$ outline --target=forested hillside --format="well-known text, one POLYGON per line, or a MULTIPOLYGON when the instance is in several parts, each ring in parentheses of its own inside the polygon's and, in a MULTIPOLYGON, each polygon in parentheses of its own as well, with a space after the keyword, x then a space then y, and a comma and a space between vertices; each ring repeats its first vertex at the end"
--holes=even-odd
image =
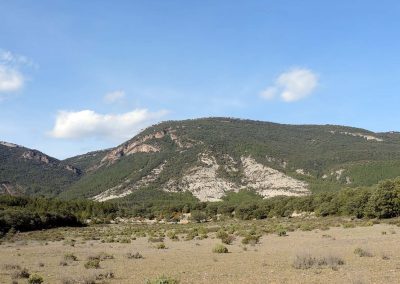
POLYGON ((55 196, 68 187, 80 178, 81 172, 79 169, 48 156, 36 150, 29 149, 21 146, 5 142, 0 142, 0 193, 19 194, 55 196))
POLYGON ((189 191, 199 198, 205 200, 219 199, 230 190, 237 191, 244 188, 254 189, 266 197, 271 197, 267 188, 275 190, 277 195, 305 195, 305 188, 311 192, 336 190, 344 186, 355 187, 360 185, 367 186, 375 184, 384 179, 400 176, 400 135, 396 133, 375 133, 362 129, 330 125, 286 125, 266 122, 223 118, 209 118, 180 121, 168 121, 148 128, 130 140, 119 146, 106 152, 99 152, 69 159, 84 166, 88 173, 61 195, 66 198, 85 197, 96 197, 100 200, 106 200, 117 197, 124 197, 139 189, 150 188, 173 192, 189 191), (286 191, 287 187, 295 188, 295 191, 286 191), (268 183, 269 178, 279 182, 268 183))
POLYGON ((168 121, 149 127, 128 141, 114 148, 93 152, 59 161, 40 152, 5 142, 0 143, 0 192, 15 194, 29 194, 57 196, 65 199, 90 198, 99 201, 118 199, 126 203, 145 196, 158 195, 168 199, 170 195, 180 199, 176 193, 185 193, 192 198, 204 201, 219 201, 230 192, 238 192, 242 190, 252 190, 264 198, 268 198, 280 195, 293 196, 305 196, 318 192, 335 191, 345 187, 372 186, 383 180, 400 176, 400 134, 396 132, 376 133, 357 128, 331 125, 289 125, 266 122, 225 118, 205 118, 200 119, 177 121, 168 121))

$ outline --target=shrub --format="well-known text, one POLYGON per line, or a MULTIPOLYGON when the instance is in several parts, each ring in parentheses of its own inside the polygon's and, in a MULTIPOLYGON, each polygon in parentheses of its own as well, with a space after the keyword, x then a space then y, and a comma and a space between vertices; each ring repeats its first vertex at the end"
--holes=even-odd
POLYGON ((96 255, 92 255, 87 258, 89 260, 99 260, 99 261, 101 260, 114 259, 114 256, 110 254, 103 252, 100 253, 96 255))
POLYGON ((193 210, 191 213, 191 215, 190 219, 195 222, 199 223, 205 221, 207 216, 206 215, 205 213, 199 210, 193 210))
POLYGON ((76 261, 79 259, 72 253, 66 253, 64 256, 64 260, 67 261, 76 261))
POLYGON ((112 271, 108 271, 106 272, 100 273, 95 276, 96 278, 96 280, 113 279, 115 277, 114 273, 112 271))
POLYGON ((364 249, 360 248, 356 248, 354 251, 354 254, 358 255, 360 257, 372 257, 373 255, 372 253, 364 249))
POLYGON ((26 268, 22 268, 24 269, 18 269, 14 271, 11 273, 11 277, 12 279, 25 278, 29 278, 30 274, 26 268))
POLYGON ((170 239, 175 241, 179 240, 179 238, 175 231, 171 230, 173 231, 168 231, 167 234, 168 238, 170 238, 170 239))
POLYGON ((141 259, 144 257, 138 252, 134 253, 129 253, 126 255, 128 259, 141 259))
POLYGON ((229 252, 227 248, 223 245, 222 244, 218 244, 211 250, 215 253, 227 253, 229 252))
POLYGON ((227 235, 227 236, 221 239, 221 241, 225 244, 229 244, 227 245, 233 244, 231 243, 235 240, 235 236, 231 235, 227 235))
POLYGON ((148 240, 148 242, 156 243, 158 242, 162 242, 164 241, 164 237, 149 237, 148 240))
POLYGON ((166 245, 164 243, 160 243, 157 245, 157 249, 167 249, 166 245))
POLYGON ((246 235, 242 240, 242 244, 247 244, 254 245, 258 243, 261 236, 259 235, 254 235, 248 234, 250 235, 246 235))
POLYGON ((100 268, 100 259, 91 259, 87 261, 84 265, 85 268, 88 269, 96 269, 100 268))
POLYGON ((221 239, 221 241, 225 244, 231 244, 235 239, 236 238, 232 235, 230 235, 226 232, 222 230, 219 230, 216 235, 217 238, 221 239))
POLYGON ((21 268, 19 265, 15 264, 6 264, 3 266, 4 270, 20 270, 21 268))
POLYGON ((287 236, 287 234, 286 230, 282 229, 279 229, 277 232, 278 236, 287 236))
POLYGON ((179 281, 173 278, 164 276, 162 276, 158 278, 153 280, 149 280, 145 283, 148 284, 178 284, 179 282, 179 281))
POLYGON ((39 284, 43 283, 44 280, 42 279, 44 278, 36 274, 34 274, 30 276, 28 280, 28 283, 31 284, 39 284))
POLYGON ((326 266, 336 270, 338 266, 343 265, 344 265, 344 261, 340 258, 335 256, 329 255, 330 256, 316 257, 312 256, 309 254, 304 254, 300 255, 296 255, 296 256, 292 264, 293 267, 297 269, 309 269, 313 267, 322 267, 326 266))

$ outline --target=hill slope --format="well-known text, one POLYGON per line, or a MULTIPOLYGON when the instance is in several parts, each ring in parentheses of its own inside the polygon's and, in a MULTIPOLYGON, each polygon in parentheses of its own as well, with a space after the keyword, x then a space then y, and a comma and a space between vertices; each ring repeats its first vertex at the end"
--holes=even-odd
POLYGON ((58 194, 80 178, 81 172, 79 169, 48 156, 36 150, 29 149, 18 145, 6 142, 0 142, 0 193, 17 194, 27 194, 32 195, 37 194, 53 196, 58 194))
POLYGON ((304 195, 314 191, 333 190, 345 186, 372 185, 383 179, 400 176, 400 135, 396 133, 376 133, 356 128, 328 125, 287 125, 265 122, 224 118, 207 118, 202 119, 179 121, 168 121, 148 128, 130 140, 115 148, 70 158, 66 162, 84 169, 86 173, 66 191, 60 195, 65 198, 86 197, 101 201, 118 198, 127 199, 134 192, 142 190, 159 189, 168 192, 189 192, 201 200, 217 201, 229 191, 238 191, 243 188, 253 189, 264 197, 279 195, 304 195))

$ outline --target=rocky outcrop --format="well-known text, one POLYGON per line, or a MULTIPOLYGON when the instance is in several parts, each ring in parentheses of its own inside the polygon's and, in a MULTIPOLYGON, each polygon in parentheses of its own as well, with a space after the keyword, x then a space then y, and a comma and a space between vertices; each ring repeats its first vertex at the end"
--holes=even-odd
POLYGON ((373 141, 381 142, 385 141, 381 138, 368 134, 359 133, 355 133, 344 131, 339 132, 335 131, 330 131, 331 134, 336 134, 336 133, 344 135, 354 136, 355 137, 359 137, 367 140, 368 141, 373 141))
POLYGON ((291 196, 300 196, 309 194, 308 185, 304 182, 291 177, 279 171, 256 162, 252 157, 243 157, 241 158, 244 170, 245 177, 242 181, 242 183, 246 184, 246 187, 255 189, 258 193, 264 197, 272 197, 280 195, 291 196))
MULTIPOLYGON (((199 159, 200 165, 187 170, 184 174, 181 180, 171 180, 165 185, 163 189, 170 192, 174 192, 189 191, 201 201, 219 201, 227 192, 232 191, 236 192, 243 188, 253 189, 265 198, 281 195, 290 196, 297 196, 306 195, 310 193, 308 189, 308 184, 302 181, 293 178, 279 171, 256 162, 252 157, 242 157, 241 161, 243 168, 243 178, 239 184, 228 181, 218 176, 217 172, 220 166, 214 157, 204 153, 199 155, 199 159)), ((237 164, 232 158, 231 163, 223 166, 232 171, 238 171, 237 164)))
POLYGON ((140 180, 133 183, 132 184, 131 179, 127 179, 122 183, 99 194, 91 198, 96 201, 104 201, 124 197, 132 193, 136 190, 144 186, 148 185, 156 180, 163 169, 166 163, 166 161, 155 168, 147 175, 141 178, 140 180))
POLYGON ((21 157, 24 159, 29 160, 34 160, 42 163, 49 164, 50 162, 49 157, 37 151, 32 150, 28 150, 24 152, 23 153, 21 157))
POLYGON ((218 177, 217 172, 219 166, 217 163, 215 158, 206 154, 200 154, 199 159, 201 165, 192 168, 185 173, 181 180, 170 180, 163 189, 170 192, 177 192, 188 191, 190 192, 201 201, 219 201, 225 195, 227 191, 238 191, 240 187, 235 184, 218 177))
POLYGON ((3 141, 0 141, 0 145, 1 145, 8 147, 13 148, 20 147, 16 144, 15 144, 3 141))
POLYGON ((157 139, 161 139, 167 136, 180 148, 191 148, 197 142, 193 140, 188 141, 184 141, 177 135, 176 130, 171 128, 167 128, 167 129, 160 131, 155 132, 136 139, 132 141, 129 141, 107 153, 103 159, 102 159, 100 164, 92 168, 91 170, 94 170, 104 165, 110 165, 114 163, 122 157, 131 155, 137 153, 151 153, 160 152, 161 148, 155 143, 157 139))
POLYGON ((25 191, 24 190, 21 186, 17 184, 13 184, 9 182, 5 181, 1 182, 0 183, 0 194, 19 195, 24 194, 25 191))

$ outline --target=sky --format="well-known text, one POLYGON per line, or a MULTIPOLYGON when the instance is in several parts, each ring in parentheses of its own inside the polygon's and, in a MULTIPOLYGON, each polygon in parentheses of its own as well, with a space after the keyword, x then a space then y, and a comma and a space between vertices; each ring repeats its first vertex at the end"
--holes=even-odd
POLYGON ((217 0, 189 1, 185 0, 115 1, 42 0, 38 1, 0 0, 0 140, 11 142, 39 150, 60 159, 91 151, 115 146, 132 137, 144 128, 161 121, 216 116, 223 116, 295 124, 335 124, 359 127, 378 132, 400 130, 400 2, 396 0, 371 1, 367 0, 304 1, 231 1, 217 0))

